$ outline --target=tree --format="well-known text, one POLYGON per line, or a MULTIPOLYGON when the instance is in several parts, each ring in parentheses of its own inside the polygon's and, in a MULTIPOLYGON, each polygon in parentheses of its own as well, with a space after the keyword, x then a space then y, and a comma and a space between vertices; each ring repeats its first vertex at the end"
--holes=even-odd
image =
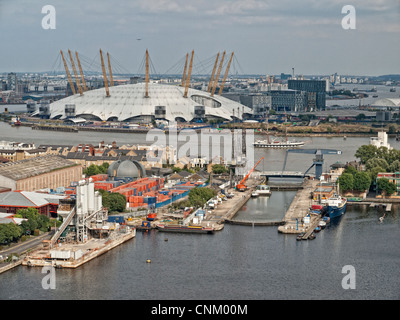
POLYGON ((354 166, 350 165, 349 164, 343 172, 344 173, 349 173, 353 175, 354 177, 358 171, 354 166))
POLYGON ((362 146, 358 148, 355 154, 355 157, 359 158, 362 163, 364 164, 370 159, 376 157, 378 150, 378 149, 376 146, 372 145, 362 145, 362 146))
POLYGON ((220 174, 228 172, 228 170, 224 165, 220 164, 214 164, 212 167, 212 172, 215 174, 220 174))
POLYGON ((106 191, 102 190, 104 191, 99 190, 102 195, 102 206, 108 208, 109 213, 110 212, 116 212, 114 211, 123 212, 126 208, 126 203, 127 201, 125 196, 119 193, 110 193, 106 191))
POLYGON ((371 179, 368 173, 366 172, 357 172, 354 176, 353 190, 354 189, 360 191, 364 191, 369 189, 371 184, 371 179))
POLYGON ((384 159, 375 157, 370 159, 365 163, 365 167, 367 171, 374 169, 372 168, 380 167, 384 169, 384 171, 385 173, 388 167, 389 167, 388 162, 384 159))
POLYGON ((348 173, 342 173, 342 174, 338 179, 339 185, 341 190, 344 191, 352 190, 354 185, 354 178, 352 174, 348 173))
POLYGON ((200 207, 204 205, 207 201, 216 195, 216 191, 212 189, 205 187, 201 187, 199 188, 195 188, 191 190, 190 191, 188 195, 190 203, 191 203, 193 207, 200 207))
POLYGON ((17 225, 13 223, 9 223, 7 224, 0 224, 0 243, 2 244, 6 244, 16 240, 20 238, 22 234, 22 228, 17 225))
POLYGON ((391 195, 396 191, 396 187, 394 183, 390 182, 389 179, 385 178, 381 178, 377 180, 377 185, 379 190, 381 190, 387 195, 391 195))
POLYGON ((387 170, 390 172, 399 172, 400 170, 400 161, 398 160, 396 160, 392 162, 389 166, 387 170))
POLYGON ((85 175, 90 176, 100 174, 100 170, 99 167, 93 164, 91 165, 84 170, 84 174, 87 174, 85 175))

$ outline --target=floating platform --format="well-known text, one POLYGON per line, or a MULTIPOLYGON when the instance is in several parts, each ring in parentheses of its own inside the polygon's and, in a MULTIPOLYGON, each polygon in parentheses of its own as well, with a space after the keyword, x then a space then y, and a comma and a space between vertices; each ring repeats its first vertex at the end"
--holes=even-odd
POLYGON ((136 229, 126 228, 124 233, 115 234, 112 240, 110 239, 92 239, 83 244, 78 244, 72 245, 66 244, 54 249, 41 249, 32 253, 22 261, 22 266, 36 267, 52 266, 56 268, 77 268, 87 262, 111 250, 121 244, 135 237, 136 233, 136 229))

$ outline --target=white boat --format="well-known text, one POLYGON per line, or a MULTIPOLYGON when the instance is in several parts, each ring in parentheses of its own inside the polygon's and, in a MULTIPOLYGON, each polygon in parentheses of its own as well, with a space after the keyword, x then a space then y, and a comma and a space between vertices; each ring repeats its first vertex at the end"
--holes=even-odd
POLYGON ((291 140, 282 141, 272 140, 274 141, 270 142, 267 140, 258 140, 254 142, 254 147, 265 148, 295 148, 303 146, 306 143, 302 141, 289 141, 291 140))
POLYGON ((267 185, 258 185, 256 188, 255 192, 259 195, 263 196, 267 196, 271 195, 271 191, 269 186, 267 185))
POLYGON ((285 125, 285 140, 281 141, 276 139, 270 141, 269 135, 268 124, 268 116, 266 119, 266 123, 267 139, 265 140, 257 140, 253 143, 254 147, 263 148, 295 148, 303 146, 306 143, 303 141, 292 141, 288 140, 287 133, 287 128, 285 125))
POLYGON ((259 196, 259 195, 257 191, 253 191, 255 192, 252 192, 251 197, 255 198, 259 196))

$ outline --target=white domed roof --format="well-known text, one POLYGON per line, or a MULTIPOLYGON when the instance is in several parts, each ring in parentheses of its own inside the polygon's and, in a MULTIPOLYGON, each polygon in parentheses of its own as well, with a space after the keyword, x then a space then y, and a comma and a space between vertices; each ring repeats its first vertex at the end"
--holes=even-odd
POLYGON ((107 120, 111 119, 121 121, 125 121, 135 117, 146 115, 150 116, 155 114, 156 107, 162 107, 165 111, 165 120, 174 121, 179 118, 190 121, 195 117, 195 107, 204 106, 205 115, 208 116, 230 120, 237 118, 241 119, 243 113, 252 114, 251 109, 239 103, 218 95, 211 97, 210 93, 194 89, 189 89, 188 94, 188 98, 183 98, 184 88, 179 86, 149 83, 149 97, 145 99, 145 83, 140 83, 136 84, 132 84, 110 87, 110 97, 106 97, 106 93, 104 88, 97 89, 85 92, 81 97, 78 93, 54 102, 50 106, 50 118, 65 118, 65 105, 75 106, 75 116, 79 117, 92 116, 100 120, 107 120))
POLYGON ((379 99, 372 103, 373 106, 392 107, 400 107, 400 99, 398 98, 382 98, 384 99, 379 99))

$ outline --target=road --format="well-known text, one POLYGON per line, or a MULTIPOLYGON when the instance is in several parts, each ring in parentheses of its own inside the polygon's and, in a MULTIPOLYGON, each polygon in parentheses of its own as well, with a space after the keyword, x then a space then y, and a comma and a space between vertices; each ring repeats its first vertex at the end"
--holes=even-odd
POLYGON ((47 240, 51 238, 55 231, 51 231, 39 236, 35 237, 24 242, 13 246, 7 249, 3 250, 0 251, 0 255, 4 257, 10 255, 8 254, 14 253, 18 255, 20 255, 28 250, 36 247, 41 244, 43 240, 47 240))

